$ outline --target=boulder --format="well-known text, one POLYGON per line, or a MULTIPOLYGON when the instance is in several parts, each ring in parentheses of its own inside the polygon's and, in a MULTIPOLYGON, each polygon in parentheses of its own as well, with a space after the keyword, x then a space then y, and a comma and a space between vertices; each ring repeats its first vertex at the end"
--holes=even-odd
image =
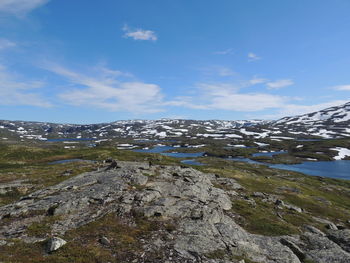
POLYGON ((66 244, 67 242, 61 238, 57 237, 53 237, 49 239, 47 243, 47 252, 50 253, 51 253, 57 250, 66 244))

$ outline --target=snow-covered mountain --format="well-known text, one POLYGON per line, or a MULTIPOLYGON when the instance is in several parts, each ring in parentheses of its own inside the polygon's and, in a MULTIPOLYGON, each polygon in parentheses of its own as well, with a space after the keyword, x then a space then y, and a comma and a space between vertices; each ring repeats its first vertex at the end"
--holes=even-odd
POLYGON ((157 120, 133 120, 119 121, 108 123, 81 125, 17 121, 0 121, 0 141, 4 141, 10 139, 19 140, 45 140, 55 138, 67 139, 68 138, 81 139, 88 138, 96 141, 117 138, 146 139, 171 139, 182 138, 195 139, 202 138, 225 139, 263 139, 268 138, 274 140, 284 140, 300 138, 337 138, 350 137, 350 102, 340 106, 328 108, 320 111, 293 117, 286 117, 276 121, 248 120, 236 121, 210 120, 206 121, 194 120, 165 119, 157 120))
POLYGON ((267 123, 266 121, 257 120, 247 121, 233 121, 211 120, 207 121, 189 120, 165 119, 159 120, 134 120, 118 121, 109 123, 82 125, 66 124, 43 123, 37 122, 13 121, 0 121, 0 138, 11 138, 18 137, 22 139, 35 139, 44 140, 52 138, 74 138, 79 139, 88 138, 99 139, 122 138, 144 138, 148 139, 153 138, 174 138, 179 137, 196 138, 200 137, 225 138, 242 138, 242 134, 240 130, 244 131, 248 128, 267 123))
POLYGON ((298 133, 309 134, 315 136, 320 136, 325 138, 342 137, 350 137, 350 102, 339 106, 332 107, 322 110, 298 116, 288 117, 283 118, 272 123, 273 126, 278 128, 283 131, 288 131, 294 133, 298 133))

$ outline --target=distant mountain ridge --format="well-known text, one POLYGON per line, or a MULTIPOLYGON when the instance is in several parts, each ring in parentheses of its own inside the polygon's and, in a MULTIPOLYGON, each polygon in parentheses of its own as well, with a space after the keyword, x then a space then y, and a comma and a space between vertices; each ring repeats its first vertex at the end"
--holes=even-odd
POLYGON ((282 118, 276 121, 252 120, 227 121, 221 120, 209 120, 205 121, 199 120, 165 119, 155 120, 131 120, 117 121, 109 123, 89 124, 80 125, 76 124, 59 124, 44 122, 12 121, 0 121, 0 141, 10 139, 33 140, 33 139, 44 140, 52 138, 73 138, 77 139, 90 138, 94 140, 120 138, 146 139, 183 138, 193 139, 202 138, 225 139, 259 139, 270 138, 275 140, 312 137, 319 138, 337 138, 350 137, 350 102, 345 104, 302 115, 282 118))
POLYGON ((307 133, 312 135, 331 138, 337 136, 343 137, 342 136, 346 137, 350 136, 350 102, 340 105, 331 107, 318 111, 297 116, 285 117, 274 122, 272 122, 272 126, 277 127, 283 130, 287 130, 293 132, 298 132, 307 133))
POLYGON ((299 123, 301 122, 305 124, 305 123, 312 124, 320 122, 324 122, 327 121, 335 123, 349 122, 350 120, 350 102, 347 103, 339 106, 335 106, 318 111, 297 116, 289 117, 285 117, 275 122, 277 124, 282 124, 280 123, 287 124, 299 123))

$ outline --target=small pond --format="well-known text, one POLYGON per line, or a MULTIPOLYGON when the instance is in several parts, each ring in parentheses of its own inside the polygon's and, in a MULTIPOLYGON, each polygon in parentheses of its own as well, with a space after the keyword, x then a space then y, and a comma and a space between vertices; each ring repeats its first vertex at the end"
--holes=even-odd
POLYGON ((199 166, 206 165, 204 164, 199 162, 194 159, 189 159, 191 160, 185 160, 181 161, 181 163, 189 165, 195 165, 199 166))
POLYGON ((194 158, 203 156, 204 152, 188 153, 176 152, 176 150, 181 148, 185 148, 187 147, 182 147, 164 146, 155 146, 155 147, 148 149, 142 149, 132 150, 136 152, 153 153, 158 153, 162 155, 167 156, 179 158, 194 158), (168 152, 166 151, 172 150, 175 152, 168 152))
POLYGON ((275 151, 271 152, 260 152, 252 154, 253 157, 258 157, 263 156, 272 157, 273 155, 284 154, 282 153, 287 153, 287 151, 275 151))
POLYGON ((66 160, 62 160, 54 161, 47 164, 51 164, 50 165, 56 164, 60 164, 74 162, 95 162, 90 160, 76 159, 64 159, 66 160))

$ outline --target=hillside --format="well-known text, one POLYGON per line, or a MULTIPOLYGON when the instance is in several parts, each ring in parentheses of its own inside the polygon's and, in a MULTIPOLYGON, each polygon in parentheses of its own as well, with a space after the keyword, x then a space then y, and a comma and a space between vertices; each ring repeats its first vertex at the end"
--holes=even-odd
POLYGON ((211 120, 206 121, 173 119, 149 120, 130 120, 107 123, 83 125, 46 123, 19 121, 0 121, 0 136, 1 140, 11 139, 20 140, 44 140, 62 138, 89 139, 97 141, 101 140, 117 138, 142 139, 160 139, 171 138, 175 139, 182 138, 196 139, 201 138, 224 139, 241 139, 252 138, 256 139, 267 138, 273 139, 296 138, 343 138, 350 137, 350 103, 299 116, 286 117, 276 121, 249 120, 235 121, 211 120))

